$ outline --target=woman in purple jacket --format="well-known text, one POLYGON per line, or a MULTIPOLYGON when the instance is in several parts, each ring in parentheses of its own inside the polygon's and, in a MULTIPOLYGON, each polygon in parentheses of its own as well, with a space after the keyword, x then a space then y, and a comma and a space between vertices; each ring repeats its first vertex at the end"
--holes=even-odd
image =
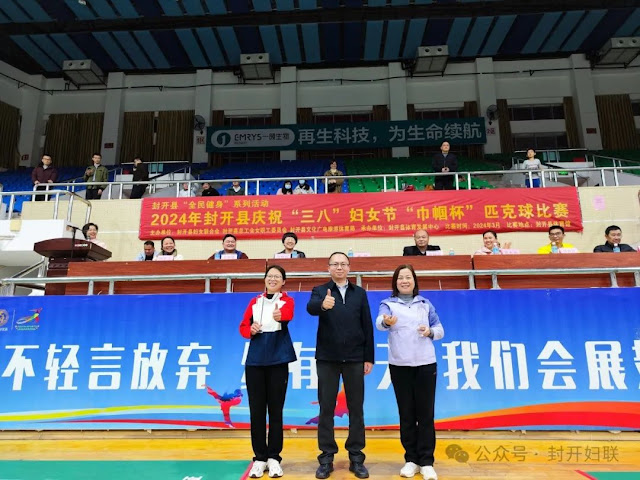
POLYGON ((412 477, 419 472, 427 480, 437 480, 437 475, 433 467, 435 445, 434 408, 437 372, 435 351, 433 341, 443 338, 444 331, 434 307, 428 300, 419 295, 418 280, 412 265, 400 265, 395 271, 392 280, 392 296, 381 302, 375 326, 380 330, 389 332, 389 363, 391 378, 397 400, 400 422, 400 438, 405 451, 405 464, 399 472, 402 477, 412 477))

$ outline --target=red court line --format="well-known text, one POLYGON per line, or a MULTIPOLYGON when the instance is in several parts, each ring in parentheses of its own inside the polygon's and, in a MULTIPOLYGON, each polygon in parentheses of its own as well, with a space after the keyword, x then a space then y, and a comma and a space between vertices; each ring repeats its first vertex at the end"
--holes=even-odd
POLYGON ((587 478, 588 479, 593 480, 597 480, 596 478, 592 476, 587 473, 580 470, 576 470, 577 473, 587 478))
POLYGON ((247 479, 252 466, 253 462, 250 462, 247 467, 245 471, 241 477, 240 476, 240 480, 245 480, 247 479))

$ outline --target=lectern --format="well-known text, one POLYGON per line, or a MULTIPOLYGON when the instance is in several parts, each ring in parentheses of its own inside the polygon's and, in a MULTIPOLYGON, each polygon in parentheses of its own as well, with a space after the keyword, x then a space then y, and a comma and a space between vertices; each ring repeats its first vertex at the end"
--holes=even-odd
MULTIPOLYGON (((57 238, 34 243, 34 251, 48 258, 49 262, 46 277, 63 277, 67 275, 69 263, 74 262, 89 262, 106 260, 112 256, 111 252, 87 240, 67 238, 57 238)), ((65 295, 65 284, 48 284, 45 288, 45 295, 65 295)))

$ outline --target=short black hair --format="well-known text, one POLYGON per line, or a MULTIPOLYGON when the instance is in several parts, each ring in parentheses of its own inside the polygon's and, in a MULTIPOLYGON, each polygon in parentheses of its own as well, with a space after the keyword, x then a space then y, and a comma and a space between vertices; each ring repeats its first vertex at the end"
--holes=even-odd
POLYGON ((144 242, 144 245, 149 245, 154 247, 155 249, 155 245, 153 241, 149 240, 148 240, 144 242))
POLYGON ((338 254, 340 254, 348 258, 349 263, 350 265, 350 260, 347 254, 343 252, 339 251, 335 251, 337 252, 334 252, 330 255, 328 260, 330 261, 332 257, 338 254))
POLYGON ((227 238, 232 237, 236 242, 237 240, 236 236, 230 233, 226 233, 228 234, 225 234, 222 240, 224 242, 227 238))
POLYGON ((553 225, 549 227, 548 232, 550 234, 552 230, 558 229, 562 231, 563 235, 565 233, 565 229, 562 226, 558 225, 553 225))
POLYGON ((273 269, 274 269, 278 270, 281 274, 283 278, 283 280, 286 280, 286 273, 283 267, 282 267, 278 265, 268 265, 265 272, 265 278, 270 270, 273 269))
POLYGON ((285 239, 291 237, 289 238, 293 238, 297 245, 298 239, 297 235, 293 232, 286 232, 282 237, 282 243, 284 243, 285 239))
POLYGON ((612 226, 607 227, 605 231, 605 235, 609 235, 611 231, 613 231, 617 230, 621 231, 621 229, 619 226, 615 225, 610 225, 612 226))
POLYGON ((98 225, 94 223, 90 222, 83 226, 81 230, 86 240, 87 238, 88 240, 87 234, 90 227, 93 226, 95 227, 96 231, 99 231, 98 225))
POLYGON ((489 233, 493 234, 493 235, 497 240, 498 236, 497 233, 495 231, 491 230, 488 230, 482 233, 483 238, 485 234, 489 233))
POLYGON ((92 154, 92 158, 94 156, 98 156, 102 158, 102 157, 101 153, 97 152, 96 152, 92 154))

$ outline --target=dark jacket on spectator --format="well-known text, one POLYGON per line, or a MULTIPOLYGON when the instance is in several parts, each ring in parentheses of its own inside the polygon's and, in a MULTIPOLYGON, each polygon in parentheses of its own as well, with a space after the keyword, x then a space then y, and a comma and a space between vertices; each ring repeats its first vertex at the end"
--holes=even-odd
MULTIPOLYGON (((417 246, 408 246, 403 248, 403 256, 411 256, 426 255, 426 253, 422 253, 417 246)), ((438 251, 442 249, 439 246, 435 245, 427 245, 427 251, 438 251)))
POLYGON ((49 179, 54 183, 56 183, 58 179, 58 172, 55 166, 51 165, 45 169, 42 163, 34 168, 31 175, 32 182, 34 185, 37 180, 40 183, 49 183, 49 179))
MULTIPOLYGON (((604 242, 606 243, 603 245, 596 246, 593 251, 595 253, 613 253, 614 245, 608 242, 604 242)), ((636 252, 629 244, 619 244, 620 252, 636 252)))
POLYGON ((149 174, 145 164, 141 163, 135 167, 134 168, 132 180, 135 181, 148 181, 149 179, 149 174))
POLYGON ((220 194, 218 190, 212 187, 208 188, 210 189, 204 189, 201 194, 201 196, 205 197, 212 196, 220 196, 220 194))

